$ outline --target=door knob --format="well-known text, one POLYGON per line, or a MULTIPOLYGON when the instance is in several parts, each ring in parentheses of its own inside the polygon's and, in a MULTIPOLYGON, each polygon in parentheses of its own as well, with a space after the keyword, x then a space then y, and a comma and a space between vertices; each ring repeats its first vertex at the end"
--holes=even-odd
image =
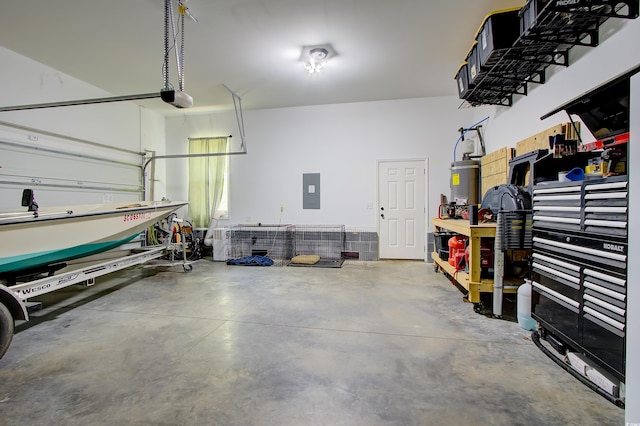
POLYGON ((380 215, 383 220, 385 218, 384 214, 382 214, 380 215))

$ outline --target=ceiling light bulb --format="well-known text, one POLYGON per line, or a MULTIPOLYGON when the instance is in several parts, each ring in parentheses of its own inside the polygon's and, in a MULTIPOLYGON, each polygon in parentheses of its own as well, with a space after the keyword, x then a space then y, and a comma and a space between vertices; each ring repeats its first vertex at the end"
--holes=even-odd
POLYGON ((323 48, 314 48, 309 51, 309 56, 312 62, 313 61, 317 61, 315 62, 326 60, 328 53, 327 49, 323 48))
POLYGON ((322 62, 316 63, 312 61, 311 62, 307 62, 303 64, 305 69, 311 74, 320 72, 324 67, 326 62, 322 62))
POLYGON ((328 51, 323 48, 314 48, 309 51, 309 60, 304 63, 305 69, 310 73, 316 73, 321 71, 324 67, 326 63, 328 55, 328 51))
POLYGON ((328 61, 331 57, 335 56, 335 52, 330 45, 325 45, 323 46, 312 46, 304 47, 300 58, 306 71, 310 74, 316 74, 322 71, 328 61))

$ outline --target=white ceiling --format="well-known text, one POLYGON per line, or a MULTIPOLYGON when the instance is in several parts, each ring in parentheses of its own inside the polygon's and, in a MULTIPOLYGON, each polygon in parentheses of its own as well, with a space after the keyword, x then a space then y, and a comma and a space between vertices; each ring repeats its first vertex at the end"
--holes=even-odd
MULTIPOLYGON (((185 20, 185 91, 194 98, 194 111, 203 111, 230 106, 231 99, 223 84, 242 96, 242 104, 245 109, 282 107, 453 95, 457 95, 454 75, 470 47, 474 34, 487 13, 504 8, 522 6, 525 0, 189 0, 186 4, 197 21, 185 20), (330 61, 321 75, 313 76, 306 74, 299 59, 302 46, 331 43, 338 54, 330 61)), ((0 42, 7 48, 117 95, 126 95, 159 91, 164 85, 162 70, 164 54, 164 0, 0 0, 0 42)), ((180 111, 158 100, 143 101, 145 106, 167 114, 180 111)), ((171 53, 170 82, 178 88, 175 56, 171 53)))

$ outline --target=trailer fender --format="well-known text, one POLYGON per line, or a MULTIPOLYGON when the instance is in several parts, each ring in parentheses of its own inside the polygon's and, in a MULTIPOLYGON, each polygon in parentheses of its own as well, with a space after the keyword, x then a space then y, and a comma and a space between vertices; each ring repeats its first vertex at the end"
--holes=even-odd
POLYGON ((23 320, 28 321, 29 317, 26 307, 20 298, 10 288, 0 284, 0 304, 3 304, 9 311, 13 317, 14 320, 23 320))
POLYGON ((15 319, 19 319, 28 320, 28 314, 25 306, 15 293, 7 287, 0 284, 0 358, 2 358, 6 352, 12 340, 14 331, 15 319))

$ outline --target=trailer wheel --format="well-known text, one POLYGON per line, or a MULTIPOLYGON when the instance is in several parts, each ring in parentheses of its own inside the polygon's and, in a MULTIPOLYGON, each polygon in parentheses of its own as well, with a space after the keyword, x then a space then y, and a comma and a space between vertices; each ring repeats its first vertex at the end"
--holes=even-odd
POLYGON ((14 331, 14 320, 9 310, 4 304, 0 302, 0 358, 2 358, 5 353, 10 345, 13 335, 14 331))

